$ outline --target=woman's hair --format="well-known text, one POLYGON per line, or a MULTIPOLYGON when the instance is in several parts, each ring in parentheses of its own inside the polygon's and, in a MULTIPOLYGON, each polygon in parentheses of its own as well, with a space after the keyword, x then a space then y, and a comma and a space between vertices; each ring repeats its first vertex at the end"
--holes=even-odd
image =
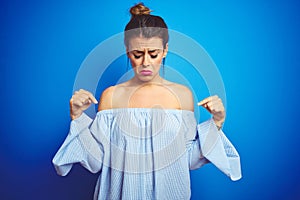
POLYGON ((161 38, 163 42, 163 45, 165 48, 169 38, 167 25, 161 17, 153 15, 150 14, 151 10, 142 3, 139 3, 130 8, 131 18, 127 25, 126 24, 125 31, 124 40, 126 47, 128 47, 129 41, 131 38, 138 37, 143 37, 148 38, 157 37, 161 38))

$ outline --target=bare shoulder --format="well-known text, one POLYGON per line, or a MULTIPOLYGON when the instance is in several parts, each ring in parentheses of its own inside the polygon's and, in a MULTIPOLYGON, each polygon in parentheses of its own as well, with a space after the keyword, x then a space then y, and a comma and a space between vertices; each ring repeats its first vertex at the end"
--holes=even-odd
POLYGON ((187 87, 183 85, 177 83, 171 82, 170 83, 169 81, 168 86, 175 94, 178 98, 180 102, 181 108, 181 109, 185 110, 189 110, 194 111, 194 107, 193 94, 191 90, 187 87))
POLYGON ((124 98, 124 94, 128 93, 126 89, 128 84, 127 82, 124 83, 118 84, 114 86, 111 86, 107 88, 103 91, 99 101, 100 103, 98 109, 98 111, 116 108, 124 106, 120 104, 122 104, 124 98))
POLYGON ((109 109, 113 108, 112 107, 112 99, 114 91, 116 87, 117 86, 111 86, 107 88, 102 92, 99 103, 98 110, 99 111, 109 109))

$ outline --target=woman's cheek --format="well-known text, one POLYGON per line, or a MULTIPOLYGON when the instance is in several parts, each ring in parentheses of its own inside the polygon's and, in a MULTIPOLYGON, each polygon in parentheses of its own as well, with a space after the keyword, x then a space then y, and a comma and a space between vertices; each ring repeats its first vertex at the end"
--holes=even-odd
POLYGON ((132 67, 135 67, 140 65, 138 60, 132 59, 131 58, 131 63, 132 67))
POLYGON ((161 65, 162 61, 162 59, 158 58, 155 60, 155 66, 158 67, 161 65))

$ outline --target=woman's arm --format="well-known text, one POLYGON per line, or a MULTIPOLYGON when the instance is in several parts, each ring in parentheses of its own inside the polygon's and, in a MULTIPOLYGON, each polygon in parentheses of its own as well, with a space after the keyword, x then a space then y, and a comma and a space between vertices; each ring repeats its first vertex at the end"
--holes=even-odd
POLYGON ((240 157, 237 151, 233 145, 228 139, 221 129, 219 131, 213 119, 210 119, 197 125, 197 138, 195 144, 197 152, 194 152, 193 158, 194 163, 192 163, 192 169, 196 169, 202 166, 203 157, 208 161, 215 165, 216 167, 233 180, 238 180, 241 178, 241 174, 240 157))
POLYGON ((93 122, 93 120, 83 113, 92 103, 97 103, 97 101, 91 93, 82 89, 75 92, 70 101, 70 112, 72 120, 69 133, 66 138, 62 145, 54 157, 52 161, 56 169, 58 174, 64 176, 68 174, 72 167, 74 163, 79 163, 90 171, 95 173, 99 171, 102 166, 103 148, 101 143, 95 139, 93 134, 90 130, 90 127, 93 122))
POLYGON ((235 148, 225 135, 221 129, 223 123, 225 119, 225 110, 222 102, 220 98, 216 96, 211 96, 199 102, 198 105, 201 105, 209 111, 213 116, 213 118, 206 121, 197 125, 197 132, 196 139, 193 145, 193 151, 191 151, 191 158, 190 169, 196 169, 209 162, 213 163, 214 165, 233 180, 239 180, 241 177, 241 173, 240 158, 238 153, 235 148))
POLYGON ((52 161, 56 170, 59 175, 64 176, 68 174, 72 167, 74 163, 79 163, 91 172, 94 173, 98 172, 102 167, 102 163, 104 152, 102 144, 96 140, 93 134, 90 130, 90 127, 93 122, 94 121, 83 112, 79 117, 71 121, 70 131, 65 140, 55 155, 52 161))

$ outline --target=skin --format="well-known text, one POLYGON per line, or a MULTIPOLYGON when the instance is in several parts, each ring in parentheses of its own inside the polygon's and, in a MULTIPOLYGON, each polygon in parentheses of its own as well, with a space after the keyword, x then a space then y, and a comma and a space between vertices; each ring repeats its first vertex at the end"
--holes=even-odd
MULTIPOLYGON (((188 110, 193 111, 194 105, 192 92, 186 87, 182 85, 165 80, 160 76, 159 72, 163 58, 166 57, 168 50, 168 43, 164 48, 162 39, 157 37, 149 38, 138 37, 130 39, 129 44, 126 50, 135 74, 133 78, 126 82, 107 88, 101 95, 98 111, 117 108, 154 108, 171 109, 188 110)), ((79 117, 92 103, 97 104, 98 102, 90 92, 81 89, 81 90, 75 92, 70 101, 70 105, 71 117, 73 120, 79 117)), ((215 123, 220 129, 225 119, 225 110, 221 99, 216 95, 205 98, 197 104, 202 106, 212 114, 215 123)))

